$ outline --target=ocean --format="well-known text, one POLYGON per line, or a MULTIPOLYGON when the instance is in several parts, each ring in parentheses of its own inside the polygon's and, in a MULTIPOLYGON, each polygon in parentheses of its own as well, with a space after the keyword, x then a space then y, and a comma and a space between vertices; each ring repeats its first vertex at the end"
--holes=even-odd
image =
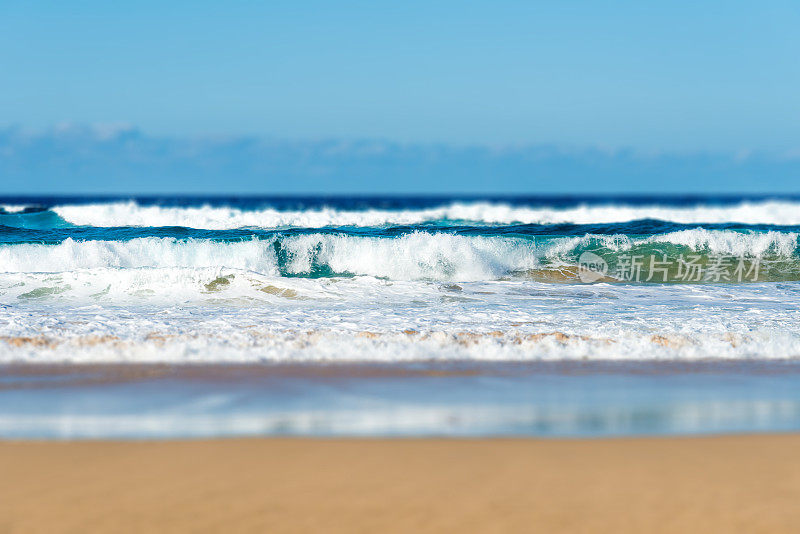
MULTIPOLYGON (((211 435, 246 432, 232 423, 238 405, 263 433, 315 431, 370 433, 447 432, 447 421, 464 421, 453 433, 621 433, 685 431, 800 428, 800 397, 793 393, 798 371, 793 362, 800 354, 800 197, 713 196, 687 197, 176 197, 0 197, 0 360, 6 376, 0 382, 0 436, 211 435), (94 422, 137 413, 128 401, 109 401, 109 386, 124 400, 142 392, 119 377, 86 383, 85 373, 108 376, 109 370, 181 365, 202 366, 204 379, 219 384, 210 368, 247 367, 272 387, 234 386, 204 389, 178 371, 167 372, 174 396, 146 407, 152 432, 136 432, 136 425, 103 433, 94 422), (659 418, 619 418, 620 403, 612 402, 604 417, 582 418, 586 408, 598 409, 619 386, 624 391, 650 391, 685 404, 658 404, 659 418), (554 395, 574 390, 581 402, 560 404, 574 421, 614 421, 610 426, 541 425, 554 417, 554 395), (318 425, 304 426, 295 418, 260 426, 264 406, 294 406, 296 416, 323 409, 318 425), (391 426, 386 415, 354 416, 369 398, 385 411, 431 395, 391 426), (677 363, 707 369, 690 380, 658 378, 657 387, 621 386, 642 375, 674 376, 677 363), (209 395, 220 402, 211 413, 200 409, 198 423, 182 432, 167 421, 186 416, 180 406, 207 406, 209 395), (676 425, 676 413, 729 414, 731 421, 676 425), (342 405, 355 423, 338 427, 324 409, 342 405), (435 395, 414 376, 454 375, 435 384, 435 395), (395 376, 394 387, 374 389, 376 367, 380 377, 395 376), (282 383, 274 369, 306 369, 282 383), (724 403, 704 412, 699 400, 724 403), (742 390, 723 389, 729 376, 742 390), (709 384, 721 397, 707 398, 709 384), (724 402, 739 403, 726 413, 724 402)), ((136 384, 165 394, 152 377, 136 384)))

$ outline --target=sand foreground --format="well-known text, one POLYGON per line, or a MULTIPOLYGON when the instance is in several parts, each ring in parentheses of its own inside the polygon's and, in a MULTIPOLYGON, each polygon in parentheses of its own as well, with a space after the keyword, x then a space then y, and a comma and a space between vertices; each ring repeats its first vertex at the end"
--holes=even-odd
POLYGON ((571 532, 795 532, 800 520, 800 435, 747 436, 579 440, 493 439, 465 440, 433 439, 364 440, 343 439, 254 439, 142 442, 0 442, 0 532, 571 532))

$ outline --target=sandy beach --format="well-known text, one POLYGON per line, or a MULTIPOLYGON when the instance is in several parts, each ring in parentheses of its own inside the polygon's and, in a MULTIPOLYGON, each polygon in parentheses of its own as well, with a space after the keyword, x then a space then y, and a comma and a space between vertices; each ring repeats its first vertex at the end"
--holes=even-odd
POLYGON ((99 442, 0 442, 0 532, 516 532, 791 532, 800 521, 800 435, 750 435, 746 436, 645 438, 580 440, 492 439, 463 440, 421 439, 373 440, 337 439, 243 439, 194 441, 99 442))

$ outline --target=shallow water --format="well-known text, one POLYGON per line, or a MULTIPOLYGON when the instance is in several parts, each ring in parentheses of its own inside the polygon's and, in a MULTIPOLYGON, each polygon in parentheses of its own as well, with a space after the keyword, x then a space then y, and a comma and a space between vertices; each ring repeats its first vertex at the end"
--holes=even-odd
POLYGON ((5 368, 5 380, 0 382, 0 437, 22 439, 179 438, 293 435, 318 436, 512 436, 565 437, 800 431, 800 365, 786 361, 759 364, 726 362, 681 364, 671 363, 491 363, 293 366, 268 365, 230 366, 28 366, 5 368))

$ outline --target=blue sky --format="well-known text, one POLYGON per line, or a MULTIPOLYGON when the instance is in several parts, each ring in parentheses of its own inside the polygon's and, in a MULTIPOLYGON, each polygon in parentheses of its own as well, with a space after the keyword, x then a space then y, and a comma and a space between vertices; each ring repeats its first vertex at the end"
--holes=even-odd
MULTIPOLYGON (((800 2, 444 2, 204 2, 69 2, 4 0, 0 5, 0 126, 49 133, 60 124, 94 125, 129 124, 156 140, 253 137, 294 142, 380 140, 412 145, 509 147, 556 146, 580 151, 629 149, 650 154, 728 154, 732 161, 754 151, 780 159, 800 151, 800 2)), ((792 186, 781 163, 762 187, 782 190, 792 186)), ((697 187, 696 178, 677 180, 676 188, 697 187)), ((537 189, 522 177, 508 187, 537 189)), ((30 171, 31 187, 49 187, 30 171)), ((618 180, 615 189, 632 187, 632 181, 618 180)), ((445 188, 459 188, 457 175, 450 182, 445 188)), ((145 186, 129 177, 131 189, 145 186)), ((307 190, 327 187, 310 181, 307 190)), ((175 177, 175 190, 186 185, 175 177)))

